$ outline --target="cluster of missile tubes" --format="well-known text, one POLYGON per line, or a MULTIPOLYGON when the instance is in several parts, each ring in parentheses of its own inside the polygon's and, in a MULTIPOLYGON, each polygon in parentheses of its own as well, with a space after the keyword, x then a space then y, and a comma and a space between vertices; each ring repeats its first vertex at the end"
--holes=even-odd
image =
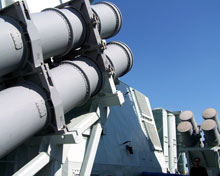
POLYGON ((220 129, 216 109, 212 108, 208 108, 203 111, 202 114, 204 120, 201 126, 197 126, 196 122, 195 121, 194 116, 192 111, 185 111, 180 114, 181 123, 177 126, 178 131, 182 134, 183 144, 187 147, 192 147, 197 146, 204 147, 211 147, 218 146, 220 143, 220 129), (204 142, 202 141, 201 134, 202 130, 204 133, 204 138, 205 138, 204 142))
POLYGON ((59 125, 55 119, 63 116, 72 109, 87 102, 91 96, 95 96, 100 92, 104 83, 104 75, 111 75, 115 79, 125 74, 131 69, 133 62, 133 56, 128 46, 120 42, 111 42, 106 44, 104 39, 107 39, 117 34, 121 28, 122 20, 121 14, 119 10, 114 4, 106 2, 100 2, 94 5, 88 5, 88 1, 80 0, 64 4, 56 8, 49 8, 37 13, 30 14, 27 6, 23 0, 5 8, 0 11, 0 119, 0 159, 27 139, 40 131, 51 131, 51 129, 60 130, 65 127, 59 125))

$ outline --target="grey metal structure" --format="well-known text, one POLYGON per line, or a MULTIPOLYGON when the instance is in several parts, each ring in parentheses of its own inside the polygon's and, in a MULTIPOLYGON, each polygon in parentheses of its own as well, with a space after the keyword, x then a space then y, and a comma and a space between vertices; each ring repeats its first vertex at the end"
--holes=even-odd
MULTIPOLYGON (((81 46, 85 40, 87 34, 89 30, 86 27, 86 22, 80 13, 76 10, 70 7, 60 9, 56 8, 50 8, 38 13, 31 14, 25 18, 30 18, 36 33, 38 33, 40 42, 40 47, 42 48, 43 60, 47 59, 51 57, 59 56, 60 57, 67 54, 72 50, 77 48, 81 46)), ((0 70, 0 76, 4 75, 13 71, 19 67, 27 56, 27 50, 26 39, 23 32, 22 33, 22 28, 16 20, 12 18, 3 16, 0 20, 1 29, 5 32, 0 33, 1 44, 0 46, 2 54, 4 50, 4 54, 0 56, 1 65, 0 70)), ((115 6, 110 3, 104 2, 106 3, 100 3, 92 7, 94 19, 98 26, 98 30, 100 31, 101 38, 108 38, 113 36, 118 33, 121 27, 122 20, 121 15, 119 11, 115 6), (112 17, 109 19, 107 18, 112 17)))
POLYGON ((205 135, 205 142, 210 146, 215 146, 220 144, 220 136, 218 131, 216 122, 215 121, 210 119, 211 120, 206 120, 201 124, 201 128, 203 131, 205 135))
MULTIPOLYGON (((81 175, 90 175, 92 168, 102 129, 109 115, 109 106, 122 105, 124 101, 123 93, 116 90, 115 83, 119 77, 124 75, 131 69, 133 62, 133 57, 129 48, 124 44, 120 42, 113 42, 106 44, 104 40, 117 34, 121 28, 122 20, 121 14, 118 8, 111 3, 103 2, 93 5, 87 0, 80 0, 78 1, 70 1, 60 5, 55 8, 48 8, 38 13, 30 14, 26 1, 21 1, 13 3, 4 1, 4 9, 0 10, 0 25, 1 29, 0 38, 0 86, 1 84, 0 99, 1 120, 0 127, 0 158, 3 158, 2 163, 4 168, 0 175, 63 175, 62 165, 70 155, 64 155, 68 151, 65 146, 83 146, 84 150, 78 150, 70 149, 71 152, 81 153, 83 157, 79 159, 81 163, 79 171, 81 175), (24 144, 31 136, 36 135, 40 137, 36 144, 39 148, 39 154, 33 152, 32 156, 25 159, 21 157, 20 162, 9 166, 7 163, 11 157, 15 159, 20 157, 16 152, 12 152, 16 147, 19 151, 19 145, 24 144), (83 108, 88 106, 89 110, 83 114, 83 110, 76 110, 80 114, 76 116, 68 115, 68 111, 74 111, 79 107, 83 108), (8 3, 12 5, 5 7, 8 3)), ((71 170, 69 174, 76 172, 71 170)), ((30 145, 35 145, 31 141, 30 145)))
POLYGON ((216 109, 212 108, 206 108, 202 113, 203 119, 204 117, 204 121, 201 125, 201 127, 203 131, 205 134, 206 143, 211 146, 219 145, 220 143, 219 135, 220 131, 220 128, 217 113, 216 109))
POLYGON ((178 131, 182 133, 183 143, 187 146, 194 146, 196 143, 196 139, 193 133, 193 128, 190 122, 186 121, 185 122, 181 122, 178 126, 178 131))
MULTIPOLYGON (((182 150, 186 154, 188 166, 189 170, 193 165, 193 161, 195 157, 199 157, 201 160, 201 165, 205 167, 206 167, 209 176, 217 175, 218 172, 220 168, 219 161, 220 157, 219 156, 220 151, 219 144, 219 137, 217 111, 213 108, 209 108, 205 110, 204 110, 202 114, 204 121, 201 125, 201 126, 196 127, 199 129, 199 134, 197 134, 194 126, 196 123, 191 120, 189 121, 182 121, 178 126, 178 131, 182 134, 183 142, 185 146, 182 150), (202 132, 204 133, 204 137, 202 138, 202 132), (202 141, 203 138, 206 140, 202 141)), ((181 114, 180 116, 181 121, 186 119, 182 118, 181 119, 181 114)))
POLYGON ((202 113, 202 115, 204 119, 203 123, 201 124, 201 128, 203 131, 205 135, 205 144, 209 146, 218 146, 220 143, 220 130, 219 123, 217 115, 217 113, 216 109, 212 108, 206 108, 202 113))
POLYGON ((181 112, 182 111, 174 111, 174 112, 166 110, 162 108, 155 108, 154 110, 153 108, 153 113, 155 120, 158 132, 162 146, 165 159, 166 166, 168 171, 172 172, 170 173, 175 173, 186 174, 186 162, 183 151, 182 152, 183 144, 182 137, 179 132, 178 132, 176 127, 179 125, 179 116, 181 112))
MULTIPOLYGON (((48 112, 45 101, 40 94, 36 95, 34 94, 38 93, 26 83, 24 83, 24 86, 18 87, 12 87, 1 91, 0 95, 2 101, 0 104, 0 109, 4 115, 2 116, 8 120, 0 119, 3 121, 1 128, 1 130, 5 133, 1 133, 0 140, 3 144, 1 146, 0 153, 0 157, 18 145, 26 139, 31 136, 43 127, 45 126, 48 112), (16 130, 16 134, 7 133, 8 128, 18 129, 16 130), (23 128, 23 121, 25 121, 28 128, 23 128), (11 123, 11 119, 16 120, 18 123, 11 123), (12 96, 18 92, 19 92, 18 97, 12 96), (14 136, 14 140, 11 140, 10 136, 14 136), (33 104, 33 109, 28 107, 33 104), (10 105, 13 109, 6 108, 10 105), (15 113, 17 114, 16 118, 13 117, 15 113), (15 105, 17 104, 21 105, 21 107, 15 105), (26 101, 25 105, 22 101, 26 101), (29 131, 33 128, 33 132, 29 131), (22 110, 27 108, 27 111, 22 110), (29 116, 33 118, 34 119, 30 119, 29 116), (13 126, 16 125, 16 128, 13 126)), ((91 95, 96 94, 100 88, 101 84, 101 74, 97 66, 93 62, 88 59, 84 58, 80 58, 73 61, 66 61, 61 65, 51 70, 51 77, 53 81, 55 87, 61 99, 63 106, 63 112, 66 113, 75 107, 85 103, 89 99, 91 95)), ((117 69, 117 65, 116 63, 115 75, 118 76, 122 75, 125 71, 129 69, 130 65, 127 63, 123 63, 128 65, 126 66, 122 66, 122 69, 117 69)), ((113 57, 108 57, 111 62, 114 63, 114 59, 110 59, 113 57)), ((132 58, 124 58, 125 62, 132 58)), ((122 52, 126 52, 123 50, 119 50, 122 52)), ((117 52, 119 56, 120 52, 117 52)), ((124 56, 128 56, 125 53, 124 56)))
POLYGON ((176 131, 176 116, 180 116, 182 122, 178 123, 178 129, 182 136, 182 140, 186 147, 182 150, 187 154, 189 167, 194 156, 199 155, 211 175, 216 173, 219 168, 219 126, 216 109, 208 109, 202 114, 205 120, 200 129, 195 122, 192 111, 184 112, 180 114, 166 111, 167 118, 163 121, 166 127, 163 132, 165 138, 160 140, 155 123, 148 98, 136 90, 119 81, 120 77, 128 73, 133 66, 133 54, 127 45, 121 42, 112 42, 106 43, 105 39, 111 38, 119 32, 122 24, 122 17, 120 11, 114 4, 107 2, 101 2, 91 5, 89 0, 73 0, 64 2, 56 0, 56 7, 45 6, 44 10, 33 13, 29 11, 28 4, 31 0, 14 2, 14 0, 2 0, 0 6, 0 22, 0 115, 0 175, 5 176, 9 175, 20 176, 37 175, 41 176, 100 175, 138 175, 145 171, 158 172, 176 172, 177 164, 181 151, 177 151, 178 141, 176 131), (205 134, 205 148, 201 140, 201 129, 205 134), (214 157, 213 161, 205 161, 210 157, 214 157))
POLYGON ((199 147, 196 146, 192 147, 187 147, 182 150, 183 151, 185 152, 187 160, 187 165, 189 169, 194 165, 193 161, 195 157, 199 157, 201 161, 201 166, 204 166, 207 170, 209 176, 217 175, 219 171, 220 168, 219 163, 219 154, 220 150, 219 146, 211 147, 199 147))
POLYGON ((195 134, 198 134, 199 132, 199 130, 195 121, 194 115, 192 111, 185 111, 181 113, 179 119, 180 117, 180 120, 184 122, 185 121, 189 121, 190 122, 192 126, 194 131, 195 131, 195 134))
POLYGON ((116 106, 110 108, 110 112, 108 120, 104 126, 103 133, 101 138, 93 168, 92 175, 97 176, 112 175, 137 176, 144 172, 149 172, 166 173, 167 169, 165 163, 165 159, 158 134, 150 104, 148 97, 143 94, 135 89, 129 86, 122 82, 117 85, 117 89, 123 92, 125 98, 125 102, 122 107, 116 106))
POLYGON ((191 147, 197 145, 203 146, 203 144, 201 140, 201 136, 200 134, 201 132, 197 125, 195 121, 194 116, 192 111, 182 111, 179 117, 181 121, 177 127, 178 131, 181 133, 183 140, 183 144, 187 147, 191 147))
POLYGON ((187 173, 188 169, 186 164, 187 162, 185 154, 182 150, 183 146, 183 139, 181 134, 178 130, 177 127, 181 122, 180 118, 179 117, 182 111, 174 111, 172 112, 175 116, 176 122, 176 133, 177 149, 177 162, 178 172, 183 175, 187 173))

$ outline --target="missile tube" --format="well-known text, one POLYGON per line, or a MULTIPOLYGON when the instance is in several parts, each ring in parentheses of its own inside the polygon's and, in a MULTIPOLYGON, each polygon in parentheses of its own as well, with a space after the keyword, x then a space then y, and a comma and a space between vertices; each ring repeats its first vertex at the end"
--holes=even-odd
POLYGON ((78 105, 82 104, 88 100, 93 92, 96 92, 100 87, 101 73, 96 65, 90 60, 86 58, 82 58, 72 61, 67 61, 65 62, 61 65, 51 70, 51 74, 53 81, 54 85, 56 88, 58 92, 63 103, 63 108, 65 113, 67 112, 78 105))
POLYGON ((80 13, 75 10, 70 8, 66 9, 62 9, 50 8, 38 13, 31 14, 32 20, 38 31, 40 35, 41 44, 43 52, 43 56, 45 59, 50 57, 53 56, 57 56, 64 55, 70 51, 70 50, 78 47, 84 42, 85 38, 85 34, 86 25, 80 13))
POLYGON ((203 118, 206 120, 212 119, 213 120, 216 122, 216 126, 218 130, 218 132, 220 132, 220 128, 218 118, 216 109, 212 108, 209 108, 205 109, 202 113, 203 118))
POLYGON ((24 52, 25 50, 24 46, 22 30, 17 22, 11 18, 6 17, 2 17, 1 19, 0 17, 0 30, 1 28, 0 37, 0 54, 1 52, 0 59, 0 76, 11 72, 18 68, 21 63, 24 56, 24 52))
MULTIPOLYGON (((0 158, 12 150, 27 139, 32 136, 40 130, 46 125, 47 119, 50 113, 47 109, 47 105, 42 91, 29 83, 23 83, 25 84, 13 87, 0 91, 0 113, 1 111, 0 120, 0 158)), ((51 70, 51 74, 55 89, 56 88, 63 103, 63 108, 65 113, 75 107, 84 103, 93 95, 97 94, 101 87, 102 79, 101 73, 95 63, 88 58, 80 57, 76 60, 63 62, 61 65, 51 70)), ((106 54, 116 52, 116 55, 108 55, 109 61, 114 64, 116 78, 121 76, 130 70, 133 58, 131 53, 127 46, 118 42, 116 46, 111 46, 115 44, 109 44, 106 50, 106 54), (122 60, 122 62, 115 62, 118 60, 122 60), (120 66, 116 64, 123 64, 120 66)))
POLYGON ((107 2, 99 2, 92 6, 92 9, 94 13, 98 17, 99 21, 99 31, 102 38, 106 39, 112 37, 118 33, 120 31, 122 23, 122 16, 118 8, 114 4, 107 2))
POLYGON ((205 139, 206 143, 210 146, 215 146, 220 144, 220 140, 219 136, 220 137, 217 129, 217 125, 215 121, 211 119, 203 121, 202 125, 201 123, 201 128, 203 131, 205 135, 205 139))
MULTIPOLYGON (((54 56, 62 56, 68 53, 70 50, 75 49, 81 46, 89 34, 86 33, 86 23, 80 13, 72 8, 69 7, 64 9, 55 9, 57 8, 46 9, 42 12, 36 13, 31 14, 32 21, 36 28, 39 34, 44 59, 54 56)), ((16 21, 11 18, 7 17, 0 17, 0 26, 1 30, 0 37, 1 44, 0 45, 0 52, 2 53, 0 56, 0 76, 7 74, 17 69, 22 62, 26 58, 27 52, 27 46, 25 46, 26 41, 20 25, 16 21)), ((113 36, 118 33, 121 27, 122 21, 121 13, 116 6, 110 3, 105 2, 101 2, 97 4, 92 6, 94 14, 96 14, 99 20, 99 29, 101 38, 108 38, 113 36)))
POLYGON ((191 123, 194 131, 195 131, 196 134, 199 134, 199 130, 197 125, 195 121, 194 115, 192 111, 183 111, 185 112, 181 112, 179 119, 180 117, 181 121, 187 121, 191 123))
POLYGON ((193 128, 191 123, 187 121, 186 121, 179 123, 179 125, 177 126, 177 130, 181 133, 183 141, 183 144, 187 147, 191 147, 195 145, 196 144, 195 135, 193 132, 193 128))
POLYGON ((128 46, 125 44, 121 42, 115 42, 115 41, 107 44, 107 49, 103 52, 106 54, 107 58, 112 66, 115 70, 115 77, 120 77, 129 72, 133 64, 133 58, 132 53, 128 46), (123 63, 127 63, 128 64, 123 64, 123 63), (112 52, 113 51, 115 52, 112 52))
POLYGON ((43 128, 46 123, 47 119, 47 110, 46 103, 44 99, 40 93, 39 89, 37 90, 31 85, 26 83, 25 86, 18 86, 6 89, 0 92, 0 109, 1 113, 0 118, 0 158, 2 157, 20 144, 25 140, 43 128))

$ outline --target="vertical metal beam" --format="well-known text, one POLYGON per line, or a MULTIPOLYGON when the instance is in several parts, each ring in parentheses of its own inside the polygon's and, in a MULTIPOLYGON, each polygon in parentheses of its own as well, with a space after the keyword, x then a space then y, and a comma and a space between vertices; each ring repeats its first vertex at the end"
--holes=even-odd
POLYGON ((86 152, 83 162, 80 174, 80 176, 89 176, 91 172, 95 158, 99 142, 102 130, 102 127, 100 123, 96 123, 92 128, 91 136, 90 137, 86 152))

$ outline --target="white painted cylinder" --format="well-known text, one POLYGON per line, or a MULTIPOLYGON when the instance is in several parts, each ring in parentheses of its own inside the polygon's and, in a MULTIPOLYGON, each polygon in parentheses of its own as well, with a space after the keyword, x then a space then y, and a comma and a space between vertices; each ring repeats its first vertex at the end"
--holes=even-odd
POLYGON ((169 149, 168 147, 169 155, 169 168, 171 173, 175 173, 175 171, 177 168, 177 152, 176 135, 176 125, 175 118, 174 114, 168 112, 168 117, 167 115, 168 121, 168 141, 169 149))

